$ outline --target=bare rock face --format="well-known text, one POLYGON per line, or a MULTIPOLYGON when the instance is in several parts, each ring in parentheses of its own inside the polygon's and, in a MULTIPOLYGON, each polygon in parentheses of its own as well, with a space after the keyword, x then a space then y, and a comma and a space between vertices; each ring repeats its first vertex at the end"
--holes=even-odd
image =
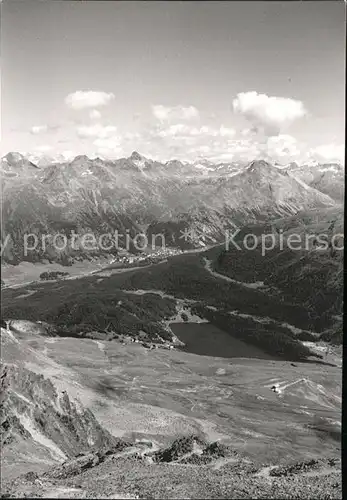
POLYGON ((32 436, 30 434, 21 423, 19 418, 10 407, 11 403, 9 399, 10 384, 9 367, 5 365, 1 368, 0 383, 0 427, 1 447, 12 443, 20 438, 28 439, 32 436))
POLYGON ((27 369, 12 365, 6 365, 2 366, 0 378, 1 397, 0 401, 1 421, 1 443, 4 448, 8 445, 17 446, 19 452, 22 444, 26 449, 30 443, 34 455, 36 449, 44 448, 46 452, 54 460, 60 462, 65 459, 74 457, 78 454, 88 452, 92 449, 107 450, 117 445, 119 441, 101 427, 90 410, 85 409, 77 400, 71 401, 66 392, 58 394, 51 381, 27 369))
POLYGON ((7 323, 7 327, 11 330, 20 334, 35 334, 47 336, 51 336, 54 335, 55 331, 54 327, 45 322, 40 321, 34 322, 35 321, 22 320, 10 319, 7 323))

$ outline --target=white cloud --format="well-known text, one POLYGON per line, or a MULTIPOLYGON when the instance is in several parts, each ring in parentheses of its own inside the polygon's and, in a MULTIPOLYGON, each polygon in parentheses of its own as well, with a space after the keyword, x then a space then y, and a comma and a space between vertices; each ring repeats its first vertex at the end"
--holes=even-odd
POLYGON ((45 132, 48 130, 48 126, 46 125, 38 125, 31 127, 30 132, 35 135, 45 132))
POLYGON ((198 150, 201 153, 206 154, 210 153, 211 149, 210 147, 206 145, 203 145, 199 147, 198 150))
POLYGON ((199 129, 195 127, 190 127, 189 125, 178 123, 162 129, 157 132, 153 131, 154 135, 157 133, 159 137, 165 138, 166 137, 178 137, 182 138, 186 136, 195 136, 199 135, 205 131, 203 127, 199 129))
POLYGON ((210 151, 222 151, 229 147, 229 143, 233 140, 236 133, 234 129, 225 125, 215 126, 209 126, 205 125, 199 126, 195 124, 182 121, 178 122, 167 120, 157 122, 156 124, 147 128, 140 135, 136 137, 136 144, 133 148, 148 156, 152 157, 156 155, 166 160, 176 158, 182 160, 194 160, 199 156, 208 155, 210 151))
POLYGON ((199 111, 193 106, 185 107, 180 105, 178 106, 171 107, 160 105, 152 105, 152 112, 155 118, 156 118, 160 121, 185 120, 189 120, 194 119, 199 117, 199 111))
POLYGON ((182 138, 187 137, 220 137, 233 137, 235 134, 235 130, 231 128, 224 127, 223 125, 218 129, 211 127, 206 126, 198 127, 192 127, 186 124, 178 123, 162 129, 157 132, 156 131, 152 132, 162 138, 169 137, 178 137, 182 138))
POLYGON ((123 138, 127 141, 129 141, 141 139, 141 134, 138 132, 129 132, 125 133, 123 138))
POLYGON ((305 107, 301 101, 283 97, 271 97, 265 94, 259 94, 255 91, 248 92, 240 92, 233 101, 233 108, 234 112, 241 114, 257 128, 261 128, 264 133, 268 135, 277 135, 284 125, 288 125, 295 120, 303 117, 306 113, 305 107))
POLYGON ((101 113, 97 110, 93 109, 95 110, 90 111, 89 116, 91 120, 99 120, 101 117, 101 113))
POLYGON ((97 149, 97 153, 106 157, 114 157, 118 154, 119 155, 122 150, 121 146, 122 142, 122 138, 119 136, 113 135, 115 136, 100 138, 95 139, 93 143, 97 149))
POLYGON ((40 145, 35 148, 35 152, 40 153, 44 153, 49 151, 52 150, 52 147, 48 145, 40 145))
POLYGON ((190 131, 190 127, 184 124, 174 124, 176 125, 172 125, 167 128, 158 131, 158 136, 161 137, 172 137, 176 136, 189 135, 190 131))
POLYGON ((66 104, 73 109, 78 110, 90 108, 94 108, 107 105, 116 97, 113 93, 108 93, 100 91, 78 91, 69 94, 65 99, 66 104))
POLYGON ((264 148, 261 149, 266 157, 271 161, 293 161, 299 157, 301 153, 297 140, 293 136, 283 134, 273 137, 269 137, 266 143, 264 148))
POLYGON ((225 127, 222 125, 219 130, 219 134, 223 137, 232 137, 234 136, 236 132, 235 130, 231 128, 225 127))
POLYGON ((343 144, 338 145, 334 144, 325 144, 309 150, 308 154, 309 158, 315 160, 319 162, 338 162, 344 165, 345 153, 345 148, 343 144))
POLYGON ((251 128, 246 128, 241 130, 241 133, 242 137, 248 137, 257 135, 258 131, 257 127, 253 127, 251 128))
POLYGON ((258 144, 253 141, 244 139, 233 139, 226 142, 216 141, 211 142, 210 145, 202 145, 196 148, 191 148, 188 152, 191 159, 195 159, 198 157, 207 159, 215 162, 238 161, 247 162, 262 156, 259 150, 258 144))
POLYGON ((79 137, 84 138, 96 137, 101 139, 109 137, 113 135, 117 132, 117 127, 113 126, 104 126, 100 124, 94 124, 96 125, 85 126, 81 126, 77 127, 77 133, 79 137))
POLYGON ((69 150, 66 150, 62 151, 61 155, 65 161, 70 161, 77 156, 73 151, 69 150))

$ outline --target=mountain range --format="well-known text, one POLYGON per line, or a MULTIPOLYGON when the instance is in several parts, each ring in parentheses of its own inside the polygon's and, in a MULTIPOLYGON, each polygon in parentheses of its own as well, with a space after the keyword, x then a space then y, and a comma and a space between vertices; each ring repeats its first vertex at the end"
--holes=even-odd
MULTIPOLYGON (((344 171, 341 165, 320 165, 308 168, 294 164, 280 167, 261 160, 254 161, 249 164, 229 163, 214 164, 206 160, 190 163, 174 160, 163 163, 146 158, 134 151, 130 157, 111 161, 99 158, 92 159, 81 155, 68 162, 42 162, 46 166, 38 165, 19 153, 8 153, 1 161, 2 191, 2 225, 1 230, 4 261, 13 264, 23 261, 39 262, 44 259, 65 264, 71 263, 78 253, 83 259, 89 251, 73 250, 70 245, 71 231, 81 235, 92 232, 96 238, 106 233, 128 233, 132 238, 140 233, 149 237, 154 234, 164 233, 166 246, 191 248, 223 241, 225 230, 252 222, 264 222, 270 219, 294 215, 303 210, 322 209, 341 205, 343 198, 343 185, 341 181, 344 171), (23 244, 24 234, 33 233, 40 239, 45 234, 54 235, 65 233, 69 244, 61 251, 48 241, 25 255, 23 244), (183 231, 203 236, 189 241, 182 238, 183 231)), ((100 249, 93 251, 100 255, 100 249)))

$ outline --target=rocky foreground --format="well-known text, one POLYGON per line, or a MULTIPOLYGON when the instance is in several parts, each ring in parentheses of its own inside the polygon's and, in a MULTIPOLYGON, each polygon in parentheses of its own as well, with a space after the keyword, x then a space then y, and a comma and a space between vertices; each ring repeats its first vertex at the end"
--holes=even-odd
MULTIPOLYGON (((226 498, 331 499, 342 498, 338 421, 340 408, 338 396, 315 382, 286 385, 280 398, 268 389, 271 374, 279 370, 288 377, 306 373, 322 382, 322 368, 300 364, 295 371, 289 363, 235 359, 230 363, 222 359, 161 350, 151 352, 136 345, 123 346, 113 341, 107 344, 85 339, 66 339, 43 336, 34 331, 18 333, 1 328, 2 365, 0 386, 2 498, 112 498, 175 499, 226 498), (138 386, 134 377, 140 365, 142 375, 138 386), (226 394, 225 385, 234 387, 226 394), (106 377, 100 379, 102 370, 106 377)), ((338 376, 337 368, 326 367, 325 380, 338 376)))
POLYGON ((2 498, 115 498, 171 499, 184 498, 200 499, 207 498, 219 499, 264 498, 291 499, 331 499, 342 498, 341 485, 340 463, 338 459, 319 459, 293 464, 287 467, 255 466, 251 461, 220 450, 215 453, 207 452, 195 457, 192 451, 177 457, 170 462, 155 461, 155 452, 143 448, 139 442, 136 446, 128 444, 125 451, 114 450, 110 449, 103 453, 99 452, 90 453, 65 462, 61 466, 52 468, 40 475, 33 472, 27 473, 2 486, 2 498), (197 457, 204 457, 199 464, 197 457))

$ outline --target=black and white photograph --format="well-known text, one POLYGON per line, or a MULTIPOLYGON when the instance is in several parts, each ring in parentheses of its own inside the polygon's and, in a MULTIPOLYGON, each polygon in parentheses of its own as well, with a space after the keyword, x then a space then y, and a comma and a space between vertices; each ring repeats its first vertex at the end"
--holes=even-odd
POLYGON ((0 376, 1 498, 145 499, 263 499, 342 500, 343 277, 344 271, 346 5, 344 1, 1 0, 0 192, 1 196, 1 359, 0 376))

